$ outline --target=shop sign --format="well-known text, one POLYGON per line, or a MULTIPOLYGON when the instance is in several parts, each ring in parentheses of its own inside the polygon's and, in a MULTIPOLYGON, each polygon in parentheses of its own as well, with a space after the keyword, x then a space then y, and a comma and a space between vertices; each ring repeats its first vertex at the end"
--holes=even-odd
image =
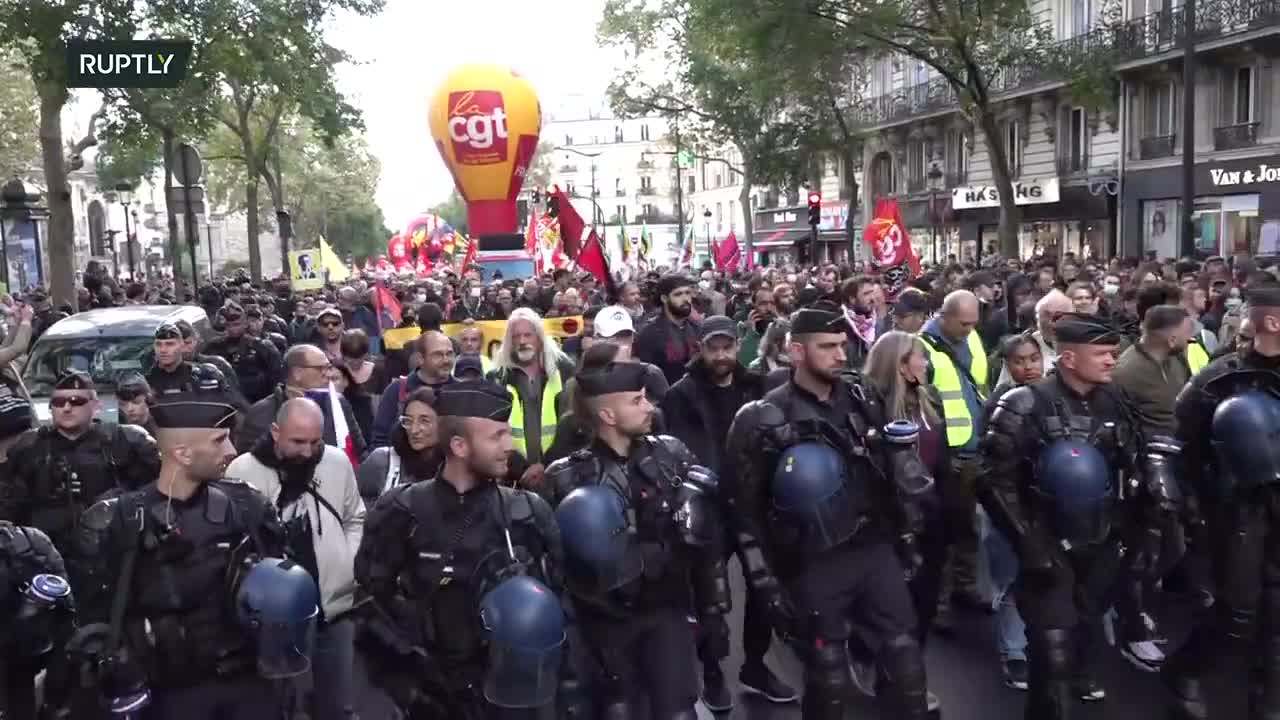
POLYGON ((1280 166, 1271 166, 1265 163, 1259 163, 1256 169, 1229 170, 1224 168, 1209 168, 1209 174, 1212 185, 1216 187, 1223 187, 1261 183, 1280 182, 1280 166))
MULTIPOLYGON (((1060 200, 1058 177, 1038 179, 1015 181, 1013 185, 1015 204, 1020 205, 1055 203, 1060 200)), ((952 191, 952 208, 958 210, 999 206, 1000 202, 998 191, 994 185, 956 187, 952 191)))

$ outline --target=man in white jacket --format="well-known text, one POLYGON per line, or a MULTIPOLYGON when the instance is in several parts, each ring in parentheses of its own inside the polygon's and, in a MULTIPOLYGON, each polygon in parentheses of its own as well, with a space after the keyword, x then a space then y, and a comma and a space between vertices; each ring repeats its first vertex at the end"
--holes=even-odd
POLYGON ((311 717, 321 720, 342 720, 355 717, 353 676, 355 625, 345 616, 351 610, 356 587, 353 560, 362 540, 365 511, 351 463, 343 451, 323 443, 324 416, 318 404, 301 397, 283 402, 269 433, 259 438, 251 451, 236 458, 227 468, 227 477, 243 481, 263 493, 277 508, 294 558, 318 579, 323 614, 312 665, 313 709, 311 717))

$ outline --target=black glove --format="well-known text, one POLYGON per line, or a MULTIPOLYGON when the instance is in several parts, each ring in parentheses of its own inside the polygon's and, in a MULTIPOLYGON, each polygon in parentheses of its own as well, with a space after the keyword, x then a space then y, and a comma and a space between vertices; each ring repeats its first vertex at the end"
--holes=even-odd
POLYGON ((729 656, 730 644, 730 631, 725 614, 717 613, 705 613, 698 619, 702 636, 701 640, 709 656, 721 660, 729 656))
POLYGON ((1158 571, 1163 545, 1163 536, 1159 528, 1149 527, 1137 534, 1133 541, 1132 545, 1129 565, 1131 572, 1146 578, 1154 578, 1158 571))
POLYGON ((903 563, 904 574, 908 581, 912 580, 923 564, 923 559, 917 536, 912 533, 904 533, 899 536, 895 545, 895 549, 899 559, 903 563))
POLYGON ((1038 533, 1034 532, 1023 537, 1021 541, 1017 544, 1020 573, 1031 579, 1042 579, 1052 575, 1055 570, 1063 565, 1063 561, 1060 550, 1054 546, 1038 533))
POLYGON ((766 617, 770 625, 780 638, 788 638, 796 635, 796 610, 779 587, 762 591, 759 598, 760 604, 765 610, 766 617))

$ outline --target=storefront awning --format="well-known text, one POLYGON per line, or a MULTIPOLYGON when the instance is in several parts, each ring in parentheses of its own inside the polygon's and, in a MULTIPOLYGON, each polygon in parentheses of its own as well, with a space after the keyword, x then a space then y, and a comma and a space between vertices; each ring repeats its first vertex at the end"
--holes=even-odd
POLYGON ((808 229, 783 229, 765 233, 753 239, 753 249, 760 250, 782 247, 792 247, 797 241, 807 240, 811 234, 808 229))

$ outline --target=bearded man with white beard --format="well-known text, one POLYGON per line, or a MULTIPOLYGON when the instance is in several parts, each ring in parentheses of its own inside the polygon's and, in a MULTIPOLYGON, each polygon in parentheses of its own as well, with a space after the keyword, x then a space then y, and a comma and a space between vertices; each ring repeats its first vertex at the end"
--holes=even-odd
POLYGON ((515 309, 508 319, 503 341, 494 359, 494 369, 488 374, 490 379, 506 388, 512 399, 512 410, 509 421, 512 430, 514 450, 528 465, 520 474, 520 486, 535 491, 541 489, 545 467, 544 454, 552 444, 563 407, 561 399, 565 384, 574 373, 574 363, 546 333, 541 317, 529 307, 515 309))

